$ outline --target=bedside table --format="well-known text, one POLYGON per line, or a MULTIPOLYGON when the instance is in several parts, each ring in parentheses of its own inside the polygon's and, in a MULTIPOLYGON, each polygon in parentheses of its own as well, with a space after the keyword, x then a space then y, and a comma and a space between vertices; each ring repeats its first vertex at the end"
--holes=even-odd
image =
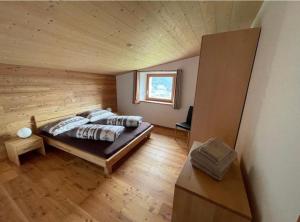
POLYGON ((43 155, 46 155, 43 141, 42 137, 40 137, 36 135, 33 135, 28 138, 23 138, 25 139, 20 138, 16 138, 6 141, 5 144, 9 160, 10 160, 19 166, 20 165, 19 156, 20 155, 28 152, 34 150, 36 150, 43 155))

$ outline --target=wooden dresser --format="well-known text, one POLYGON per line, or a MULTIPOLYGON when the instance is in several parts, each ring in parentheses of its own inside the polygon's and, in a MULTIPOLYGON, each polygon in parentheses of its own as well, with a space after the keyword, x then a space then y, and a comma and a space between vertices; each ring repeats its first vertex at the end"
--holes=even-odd
MULTIPOLYGON (((251 221, 252 218, 244 185, 239 165, 237 161, 232 165, 222 181, 216 181, 201 171, 193 167, 190 162, 190 154, 177 180, 175 187, 172 222, 247 222, 251 221)), ((191 150, 195 149, 201 142, 194 142, 191 150)))

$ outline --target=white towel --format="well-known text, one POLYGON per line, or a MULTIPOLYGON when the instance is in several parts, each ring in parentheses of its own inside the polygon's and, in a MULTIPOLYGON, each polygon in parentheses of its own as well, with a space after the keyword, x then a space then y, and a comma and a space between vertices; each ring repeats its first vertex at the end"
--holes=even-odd
POLYGON ((207 156, 207 158, 211 159, 212 162, 213 160, 216 164, 220 162, 229 155, 234 150, 229 147, 229 146, 222 142, 222 140, 216 138, 212 138, 208 140, 198 148, 202 148, 199 151, 203 153, 203 154, 207 156))
POLYGON ((201 155, 195 155, 191 156, 191 160, 192 159, 196 162, 198 162, 204 165, 209 168, 214 170, 218 172, 222 172, 235 160, 237 155, 236 154, 235 152, 231 152, 233 153, 232 154, 228 155, 227 159, 218 164, 214 164, 214 162, 204 156, 200 154, 201 155))
POLYGON ((231 165, 230 165, 221 173, 217 173, 210 169, 199 163, 194 161, 191 158, 191 161, 192 165, 198 169, 202 170, 204 172, 213 178, 217 180, 221 181, 224 177, 231 165))
POLYGON ((200 169, 209 175, 218 180, 222 180, 222 179, 232 163, 236 158, 237 155, 235 151, 218 139, 212 138, 197 148, 192 151, 190 155, 192 165, 200 169))

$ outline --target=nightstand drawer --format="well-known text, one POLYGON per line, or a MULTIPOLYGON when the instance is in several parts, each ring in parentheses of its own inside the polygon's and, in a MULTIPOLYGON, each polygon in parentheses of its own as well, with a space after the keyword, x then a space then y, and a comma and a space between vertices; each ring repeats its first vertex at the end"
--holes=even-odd
POLYGON ((30 151, 33 150, 40 148, 42 145, 42 141, 37 141, 35 142, 30 144, 30 146, 18 147, 16 149, 17 154, 19 154, 20 155, 30 151))

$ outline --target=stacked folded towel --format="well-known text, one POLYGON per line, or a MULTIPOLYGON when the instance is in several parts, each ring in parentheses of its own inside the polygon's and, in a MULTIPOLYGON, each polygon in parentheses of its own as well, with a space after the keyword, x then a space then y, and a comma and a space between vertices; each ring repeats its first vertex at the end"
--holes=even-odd
POLYGON ((221 139, 211 138, 206 142, 199 147, 195 149, 191 152, 191 162, 193 166, 200 169, 215 179, 222 180, 225 174, 229 168, 231 164, 236 158, 236 152, 227 145, 220 140, 221 139))

